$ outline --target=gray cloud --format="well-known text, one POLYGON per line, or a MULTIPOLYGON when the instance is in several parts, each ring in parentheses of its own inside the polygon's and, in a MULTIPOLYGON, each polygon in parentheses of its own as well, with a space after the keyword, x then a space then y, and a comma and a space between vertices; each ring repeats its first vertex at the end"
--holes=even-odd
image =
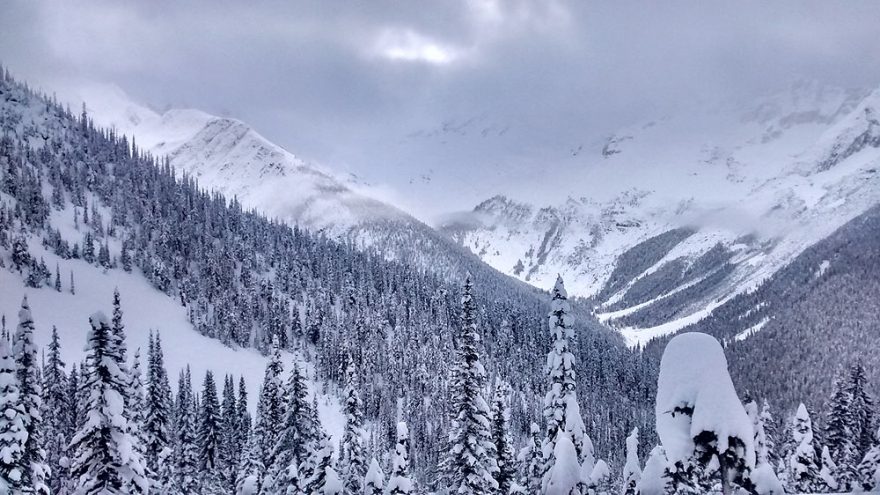
MULTIPOLYGON (((876 86, 880 80, 880 45, 876 41, 880 2, 858 2, 660 2, 467 1, 410 2, 389 0, 366 2, 209 2, 7 1, 0 19, 0 60, 17 74, 51 90, 92 81, 116 83, 135 99, 159 108, 189 106, 241 118, 295 153, 403 190, 430 177, 437 184, 453 184, 452 176, 472 173, 476 180, 461 192, 462 201, 471 201, 518 178, 538 177, 574 144, 597 140, 611 129, 699 98, 744 98, 782 86, 797 75, 844 86, 876 86)), ((437 210, 428 196, 405 199, 413 206, 437 210)))

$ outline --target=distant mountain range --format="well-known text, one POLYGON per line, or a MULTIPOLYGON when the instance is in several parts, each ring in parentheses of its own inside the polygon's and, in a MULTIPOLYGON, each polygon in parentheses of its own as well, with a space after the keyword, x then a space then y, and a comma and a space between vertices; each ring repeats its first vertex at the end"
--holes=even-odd
MULTIPOLYGON (((648 121, 609 134, 606 139, 573 147, 571 176, 547 178, 583 191, 582 195, 561 195, 557 203, 541 205, 500 194, 484 201, 470 211, 448 215, 434 229, 398 208, 370 197, 364 190, 321 166, 305 162, 237 120, 212 116, 196 110, 171 110, 161 114, 127 101, 96 119, 137 137, 138 145, 167 156, 177 170, 279 220, 300 225, 449 275, 461 274, 463 258, 471 269, 477 265, 454 244, 465 247, 494 268, 541 288, 548 288, 558 272, 566 275, 572 293, 591 298, 599 318, 620 331, 632 345, 695 323, 736 295, 753 289, 807 248, 880 201, 880 185, 873 171, 880 161, 880 92, 836 88, 801 80, 778 93, 748 105, 715 104, 648 121)), ((464 137, 445 131, 443 143, 464 137)), ((450 211, 459 208, 451 198, 450 211)))

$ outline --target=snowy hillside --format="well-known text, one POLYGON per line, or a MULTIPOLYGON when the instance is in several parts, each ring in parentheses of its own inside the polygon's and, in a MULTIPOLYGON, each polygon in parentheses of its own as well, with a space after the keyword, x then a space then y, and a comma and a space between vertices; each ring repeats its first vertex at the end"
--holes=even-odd
POLYGON ((134 137, 138 147, 159 156, 167 156, 176 169, 194 177, 201 186, 219 191, 229 197, 237 197, 245 208, 254 208, 280 220, 337 235, 347 234, 350 229, 367 221, 406 218, 403 212, 353 190, 350 185, 315 164, 307 163, 293 154, 266 139, 246 124, 236 119, 214 116, 195 109, 173 109, 160 113, 131 101, 119 88, 109 88, 108 93, 89 93, 86 104, 98 124, 113 127, 122 133, 134 137))
POLYGON ((599 318, 620 329, 631 343, 643 342, 695 322, 735 294, 753 288, 804 250, 880 200, 880 185, 874 171, 880 162, 877 116, 877 93, 865 97, 865 92, 844 90, 801 81, 787 90, 747 107, 723 105, 659 119, 616 132, 600 147, 578 155, 586 157, 566 180, 582 190, 561 202, 542 207, 503 196, 492 197, 469 212, 449 218, 440 228, 494 267, 543 288, 549 285, 557 272, 570 274, 572 292, 594 298, 599 318))

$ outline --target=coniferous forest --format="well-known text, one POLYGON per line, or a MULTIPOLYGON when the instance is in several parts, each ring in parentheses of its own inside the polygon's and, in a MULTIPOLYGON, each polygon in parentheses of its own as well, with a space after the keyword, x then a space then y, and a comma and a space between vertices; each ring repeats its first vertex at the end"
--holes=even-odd
POLYGON ((830 397, 803 396, 795 407, 774 408, 776 398, 735 389, 727 361, 730 345, 722 330, 684 333, 632 349, 591 315, 591 301, 568 296, 561 276, 548 294, 498 273, 468 254, 446 258, 448 266, 421 267, 245 210, 237 200, 202 188, 195 178, 177 172, 168 160, 142 151, 133 138, 96 126, 85 109, 76 113, 2 71, 0 82, 0 269, 21 284, 19 313, 3 316, 0 332, 0 492, 14 494, 480 494, 581 494, 828 493, 880 490, 880 433, 869 375, 862 360, 846 362, 829 381, 830 397), (132 295, 116 290, 113 299, 96 304, 88 321, 67 321, 66 327, 85 329, 85 342, 66 342, 66 328, 44 329, 52 340, 40 347, 35 338, 41 315, 30 308, 27 295, 43 291, 74 294, 89 290, 71 266, 74 259, 96 273, 119 271, 137 275, 184 310, 194 331, 239 352, 259 352, 266 364, 260 389, 247 389, 243 375, 167 369, 163 350, 176 336, 161 328, 151 329, 146 351, 130 346, 126 330, 153 324, 129 319, 121 308, 132 295), (340 415, 323 414, 318 395, 335 397, 340 415), (64 362, 63 347, 83 348, 81 361, 64 362))

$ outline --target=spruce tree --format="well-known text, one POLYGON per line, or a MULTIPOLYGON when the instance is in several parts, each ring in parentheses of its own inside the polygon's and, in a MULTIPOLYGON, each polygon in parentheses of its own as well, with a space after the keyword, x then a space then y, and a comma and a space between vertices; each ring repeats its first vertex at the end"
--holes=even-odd
POLYGON ((550 389, 544 399, 544 416, 546 423, 546 434, 542 444, 544 480, 545 486, 549 479, 549 473, 555 462, 556 442, 561 432, 567 432, 577 454, 577 459, 586 473, 591 473, 595 461, 592 441, 586 432, 576 394, 576 376, 574 368, 574 358, 570 348, 570 341, 573 337, 573 320, 562 277, 558 277, 552 292, 549 322, 553 342, 547 358, 547 369, 550 379, 550 389))
MULTIPOLYGON (((253 438, 257 443, 258 450, 256 454, 260 460, 270 471, 263 483, 268 490, 274 490, 283 482, 275 478, 281 478, 289 465, 288 459, 276 459, 278 455, 286 456, 290 454, 289 441, 292 437, 281 440, 282 431, 287 425, 285 421, 285 392, 282 380, 283 367, 282 367, 279 347, 276 344, 265 371, 264 378, 257 407, 256 421, 252 434, 253 438)), ((295 370, 292 375, 296 374, 295 370)))
POLYGON ((492 474, 497 484, 497 494, 502 495, 509 495, 515 487, 517 474, 509 425, 510 421, 510 409, 508 404, 510 391, 509 386, 500 380, 496 384, 491 407, 492 438, 496 454, 496 468, 492 474))
POLYGON ((636 426, 626 440, 626 459, 623 471, 623 485, 621 491, 621 495, 636 495, 638 492, 637 488, 641 478, 641 470, 638 455, 639 431, 636 426))
POLYGON ((363 442, 364 435, 363 424, 363 406, 357 389, 358 380, 354 362, 349 353, 345 373, 344 404, 343 409, 346 419, 346 423, 341 446, 341 463, 343 474, 344 487, 346 495, 361 495, 364 490, 364 479, 367 469, 365 458, 363 442))
POLYGON ((873 445, 860 463, 857 469, 860 487, 864 492, 872 492, 880 486, 880 428, 875 434, 875 439, 873 445))
POLYGON ((150 333, 149 337, 147 375, 147 382, 144 432, 147 440, 146 451, 147 468, 154 473, 160 473, 160 459, 170 457, 170 451, 172 435, 171 429, 172 401, 171 391, 168 376, 164 364, 164 358, 160 335, 150 333))
POLYGON ((190 368, 188 367, 180 373, 178 384, 178 392, 175 405, 174 485, 176 492, 181 494, 198 493, 199 487, 199 478, 198 474, 199 464, 197 438, 197 424, 195 408, 195 400, 192 389, 190 368))
POLYGON ((200 405, 198 427, 199 471, 201 489, 203 494, 218 494, 223 493, 218 465, 222 443, 221 419, 220 406, 217 396, 217 392, 212 372, 208 370, 205 375, 200 405))
POLYGON ((819 469, 816 457, 816 450, 813 444, 814 438, 811 419, 804 404, 800 404, 797 411, 792 429, 792 436, 795 443, 795 447, 788 459, 789 472, 788 481, 790 485, 788 489, 806 493, 813 492, 822 487, 819 478, 819 469))
POLYGON ((293 480, 288 477, 295 472, 301 479, 308 479, 315 475, 323 476, 323 473, 312 472, 316 465, 313 457, 321 448, 322 433, 316 418, 316 412, 309 401, 305 379, 296 360, 291 365, 291 371, 286 388, 287 405, 282 409, 284 414, 280 424, 275 423, 274 428, 279 429, 276 442, 270 456, 272 460, 266 482, 266 487, 274 493, 281 493, 284 488, 293 484, 293 480))
POLYGON ((27 467, 22 477, 23 490, 46 495, 50 493, 47 483, 50 474, 46 459, 44 445, 42 411, 42 386, 37 355, 37 349, 34 339, 34 324, 26 297, 24 297, 19 314, 19 323, 13 341, 19 390, 22 405, 25 411, 23 419, 27 435, 24 447, 23 461, 27 467))
POLYGON ((847 391, 850 397, 851 417, 851 428, 853 435, 853 441, 857 459, 863 458, 873 445, 875 429, 874 402, 867 389, 867 381, 864 366, 861 360, 857 360, 850 368, 849 385, 847 391))
POLYGON ((323 495, 342 495, 344 491, 343 483, 338 474, 332 462, 333 449, 332 445, 327 437, 323 437, 312 455, 309 478, 305 482, 304 493, 308 494, 323 495))
POLYGON ((489 407, 482 394, 486 378, 479 351, 480 336, 477 330, 476 307, 473 297, 473 286, 469 274, 463 287, 461 320, 456 333, 456 360, 450 387, 452 394, 451 400, 453 417, 450 438, 451 447, 446 463, 450 488, 453 492, 461 494, 484 494, 497 490, 497 484, 491 473, 497 468, 494 445, 491 438, 489 407))
MULTIPOLYGON (((143 459, 146 466, 146 453, 148 442, 145 426, 146 422, 146 395, 141 368, 140 349, 138 348, 134 353, 132 365, 129 374, 128 414, 131 436, 137 442, 133 447, 143 459)), ((147 468, 148 475, 152 477, 153 473, 147 468)))
POLYGON ((385 489, 384 486, 384 474, 378 462, 375 458, 372 458, 366 475, 364 481, 364 486, 363 495, 383 495, 385 489))
POLYGON ((129 384, 128 379, 118 368, 119 350, 114 346, 115 340, 109 323, 105 315, 99 312, 91 316, 90 323, 92 328, 88 338, 87 371, 82 380, 84 389, 90 391, 83 404, 88 420, 83 423, 71 441, 71 448, 75 451, 71 463, 71 472, 74 479, 75 493, 88 494, 147 493, 149 486, 142 458, 131 448, 130 427, 123 411, 124 398, 129 384))
POLYGON ((518 460, 521 466, 522 478, 522 485, 525 489, 527 493, 540 493, 542 488, 543 470, 544 463, 543 458, 540 426, 536 423, 532 422, 530 425, 530 435, 526 442, 526 444, 520 451, 518 455, 518 460))
MULTIPOLYGON (((824 440, 836 467, 833 474, 842 489, 849 490, 855 481, 858 456, 856 442, 858 437, 853 430, 854 424, 854 412, 851 408, 852 397, 848 390, 848 385, 844 377, 839 377, 835 382, 835 388, 829 404, 824 440)), ((829 464, 823 461, 823 465, 829 464)))
POLYGON ((1 337, 0 342, 0 493, 17 494, 23 493, 23 480, 25 472, 29 469, 24 460, 24 453, 27 434, 24 422, 26 414, 18 386, 18 380, 15 363, 11 352, 9 342, 6 337, 1 337))
POLYGON ((61 467, 62 459, 66 459, 67 455, 66 448, 70 439, 69 415, 67 394, 69 385, 65 370, 65 364, 60 357, 60 341, 56 327, 53 326, 48 355, 43 370, 43 420, 46 445, 47 461, 51 475, 47 480, 51 493, 61 493, 63 488, 67 486, 67 469, 61 467))
POLYGON ((220 449, 218 455, 218 468, 223 486, 227 493, 234 493, 236 484, 236 474, 238 466, 239 453, 241 448, 238 441, 240 424, 235 394, 234 382, 231 375, 226 375, 222 395, 220 426, 220 449))
POLYGON ((391 471, 385 493, 388 495, 410 495, 415 493, 415 488, 410 476, 410 455, 409 451, 410 447, 409 432, 406 422, 400 422, 397 426, 397 431, 395 449, 393 457, 391 471))

